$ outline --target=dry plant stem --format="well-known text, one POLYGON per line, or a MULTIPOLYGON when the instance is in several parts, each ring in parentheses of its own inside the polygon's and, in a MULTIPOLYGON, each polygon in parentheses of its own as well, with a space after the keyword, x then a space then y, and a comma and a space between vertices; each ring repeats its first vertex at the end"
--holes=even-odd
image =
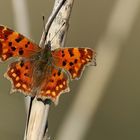
MULTIPOLYGON (((54 49, 64 45, 65 37, 66 39, 66 34, 68 26, 67 22, 68 23, 72 7, 73 3, 73 0, 66 0, 65 4, 62 7, 57 15, 57 16, 54 14, 55 12, 58 8, 62 1, 63 0, 55 0, 54 8, 51 16, 48 21, 49 22, 51 20, 53 21, 51 25, 49 25, 50 23, 47 23, 45 27, 45 33, 43 33, 40 43, 40 45, 42 48, 45 42, 47 43, 47 41, 52 39, 58 30, 60 30, 51 43, 52 45, 52 49, 54 49), (56 17, 54 21, 51 18, 55 15, 56 17), (50 27, 49 31, 48 28, 48 27, 50 27), (45 35, 47 32, 47 36, 45 35)), ((45 104, 41 101, 39 101, 35 98, 34 97, 32 104, 30 116, 28 124, 27 132, 25 138, 24 136, 24 140, 47 140, 47 135, 48 129, 46 130, 46 126, 49 109, 50 104, 45 104), (46 133, 44 132, 46 131, 46 133)))
POLYGON ((110 83, 110 80, 116 70, 116 68, 120 62, 120 55, 124 49, 123 47, 127 47, 127 46, 123 44, 128 40, 129 36, 131 36, 132 29, 134 28, 136 20, 139 15, 140 0, 118 0, 115 4, 110 15, 106 30, 99 40, 96 48, 97 54, 97 59, 98 63, 96 68, 95 69, 91 68, 89 68, 86 74, 86 78, 82 81, 81 80, 80 90, 77 92, 73 102, 72 101, 71 107, 67 113, 64 119, 58 132, 57 133, 57 140, 81 140, 90 138, 88 137, 84 137, 88 135, 87 131, 94 131, 89 129, 95 118, 98 108, 100 104, 103 99, 105 91, 106 91, 106 87, 108 87, 110 83), (88 97, 86 93, 87 93, 87 88, 88 90, 88 97), (80 116, 80 120, 79 118, 79 114, 83 114, 80 116))
POLYGON ((48 21, 45 26, 45 30, 42 35, 40 43, 41 48, 42 47, 44 47, 45 42, 49 31, 50 27, 51 26, 53 21, 54 21, 54 19, 60 10, 62 6, 62 4, 63 6, 66 0, 61 0, 59 4, 55 6, 57 7, 53 10, 52 14, 48 20, 48 21))

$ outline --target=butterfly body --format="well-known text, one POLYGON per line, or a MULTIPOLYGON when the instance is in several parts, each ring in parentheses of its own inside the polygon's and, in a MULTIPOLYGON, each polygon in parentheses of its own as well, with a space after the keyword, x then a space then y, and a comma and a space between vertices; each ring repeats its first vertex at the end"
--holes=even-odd
POLYGON ((86 65, 88 65, 93 62, 95 63, 94 59, 96 55, 95 51, 89 48, 59 48, 51 51, 51 43, 49 40, 48 44, 41 48, 37 45, 22 35, 4 26, 0 26, 0 57, 3 62, 12 57, 16 57, 20 59, 10 64, 5 76, 9 78, 12 83, 14 91, 20 91, 26 95, 32 96, 36 96, 37 98, 41 98, 42 100, 49 99, 53 101, 57 100, 61 93, 69 92, 69 79, 73 80, 75 79, 79 79, 86 65))
POLYGON ((52 69, 53 61, 51 50, 51 46, 50 41, 44 48, 40 50, 41 51, 31 57, 30 59, 33 61, 33 74, 32 76, 34 80, 32 84, 33 89, 34 87, 37 88, 40 86, 41 82, 45 76, 47 72, 47 74, 48 78, 51 74, 52 69))

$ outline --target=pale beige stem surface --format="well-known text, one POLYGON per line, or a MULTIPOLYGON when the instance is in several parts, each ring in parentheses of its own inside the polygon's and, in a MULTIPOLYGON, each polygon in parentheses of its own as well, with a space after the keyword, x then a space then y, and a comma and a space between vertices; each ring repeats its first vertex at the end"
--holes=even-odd
MULTIPOLYGON (((27 133, 27 137, 24 139, 31 140, 37 140, 48 139, 42 136, 44 136, 45 124, 46 124, 49 110, 49 106, 47 103, 46 105, 41 102, 42 101, 38 101, 37 102, 36 97, 33 101, 28 127, 27 133)), ((52 39, 58 30, 61 28, 61 29, 55 37, 52 42, 52 48, 54 49, 58 47, 63 46, 65 37, 67 30, 67 24, 64 24, 64 22, 68 23, 70 15, 71 10, 72 8, 73 0, 67 0, 63 7, 60 10, 58 14, 53 22, 51 27, 50 28, 49 32, 47 36, 47 41, 52 39), (63 28, 62 26, 63 24, 63 28)), ((57 6, 61 1, 62 0, 55 0, 55 3, 53 11, 54 12, 57 6)), ((42 38, 40 43, 41 45, 41 47, 43 47, 41 41, 42 43, 42 38)), ((43 34, 42 37, 43 39, 43 34)))

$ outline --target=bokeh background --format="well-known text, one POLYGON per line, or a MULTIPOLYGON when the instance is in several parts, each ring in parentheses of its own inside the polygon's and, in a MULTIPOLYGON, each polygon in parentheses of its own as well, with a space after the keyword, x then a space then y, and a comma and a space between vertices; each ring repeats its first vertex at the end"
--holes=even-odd
MULTIPOLYGON (((84 72, 82 78, 78 81, 74 81, 70 84, 71 92, 67 94, 63 94, 60 99, 58 106, 52 105, 49 114, 49 133, 52 140, 140 140, 140 112, 139 108, 140 104, 140 66, 139 62, 140 58, 140 0, 108 0, 104 1, 100 0, 89 0, 87 1, 75 0, 70 20, 70 25, 66 43, 66 46, 70 46, 91 47, 97 51, 97 67, 88 67, 84 72)), ((35 0, 0 0, 0 23, 9 27, 27 36, 36 42, 39 43, 43 28, 42 15, 45 15, 47 21, 53 6, 53 0, 41 0, 43 1, 35 0)), ((25 97, 21 94, 17 93, 9 96, 11 85, 9 81, 2 76, 4 74, 10 61, 0 64, 0 140, 22 140, 24 135, 24 130, 26 119, 26 112, 25 97)))

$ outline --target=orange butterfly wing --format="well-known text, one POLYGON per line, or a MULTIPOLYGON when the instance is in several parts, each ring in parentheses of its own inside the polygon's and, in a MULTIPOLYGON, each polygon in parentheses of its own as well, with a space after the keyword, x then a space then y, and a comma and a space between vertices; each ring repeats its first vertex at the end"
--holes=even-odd
POLYGON ((35 61, 25 60, 22 60, 18 61, 11 63, 6 74, 5 75, 12 83, 13 87, 11 92, 18 91, 19 91, 26 95, 35 96, 36 92, 35 94, 34 91, 38 91, 36 96, 38 97, 36 98, 41 98, 42 100, 49 99, 50 99, 55 102, 62 93, 67 92, 69 91, 69 87, 68 85, 69 81, 68 77, 65 72, 59 69, 57 69, 52 66, 50 66, 50 69, 48 68, 45 75, 38 86, 35 86, 36 84, 40 79, 36 79, 34 71, 35 67, 35 61))
POLYGON ((69 87, 68 85, 69 81, 67 76, 64 71, 60 70, 62 69, 57 69, 53 67, 52 68, 52 69, 50 73, 46 72, 46 77, 44 77, 44 81, 43 79, 41 86, 40 87, 40 91, 38 95, 37 94, 37 98, 40 98, 44 100, 47 99, 51 99, 52 101, 56 101, 60 95, 61 94, 69 91, 69 87))
POLYGON ((0 57, 2 61, 4 61, 11 57, 26 57, 26 58, 31 56, 32 55, 36 52, 40 50, 40 47, 34 43, 33 43, 28 39, 22 35, 4 26, 0 26, 0 57))
POLYGON ((12 82, 13 86, 12 88, 13 88, 11 92, 16 91, 22 91, 25 95, 29 95, 33 96, 31 95, 32 91, 32 87, 33 79, 32 75, 33 71, 33 63, 31 61, 27 60, 22 60, 18 61, 11 63, 6 73, 5 74, 6 78, 7 78, 12 82))
POLYGON ((57 49, 53 51, 52 50, 52 55, 54 59, 54 64, 58 67, 62 68, 69 72, 71 76, 71 79, 79 79, 85 66, 93 61, 96 55, 95 51, 91 50, 93 49, 87 48, 61 48, 57 49))
POLYGON ((33 61, 31 58, 32 55, 36 54, 41 51, 41 48, 37 45, 28 40, 27 38, 20 34, 10 29, 3 26, 0 26, 0 57, 2 61, 4 61, 11 57, 21 57, 30 58, 28 59, 24 59, 11 63, 6 74, 7 78, 10 79, 13 84, 13 90, 16 90, 21 91, 26 95, 35 96, 34 91, 37 91, 37 98, 41 98, 43 100, 47 99, 51 99, 52 101, 56 101, 60 95, 61 93, 68 92, 69 90, 69 81, 68 76, 65 72, 65 70, 69 72, 71 79, 76 79, 80 78, 81 75, 83 70, 86 65, 92 62, 96 55, 95 51, 91 49, 87 48, 60 48, 52 51, 52 65, 48 66, 47 64, 47 69, 41 70, 43 66, 45 69, 45 65, 39 59, 37 64, 36 62, 36 57, 33 61), (42 77, 35 76, 37 71, 38 73, 37 75, 41 74, 42 77), (39 68, 36 66, 40 66, 39 68), (38 65, 39 62, 40 65, 38 65))

